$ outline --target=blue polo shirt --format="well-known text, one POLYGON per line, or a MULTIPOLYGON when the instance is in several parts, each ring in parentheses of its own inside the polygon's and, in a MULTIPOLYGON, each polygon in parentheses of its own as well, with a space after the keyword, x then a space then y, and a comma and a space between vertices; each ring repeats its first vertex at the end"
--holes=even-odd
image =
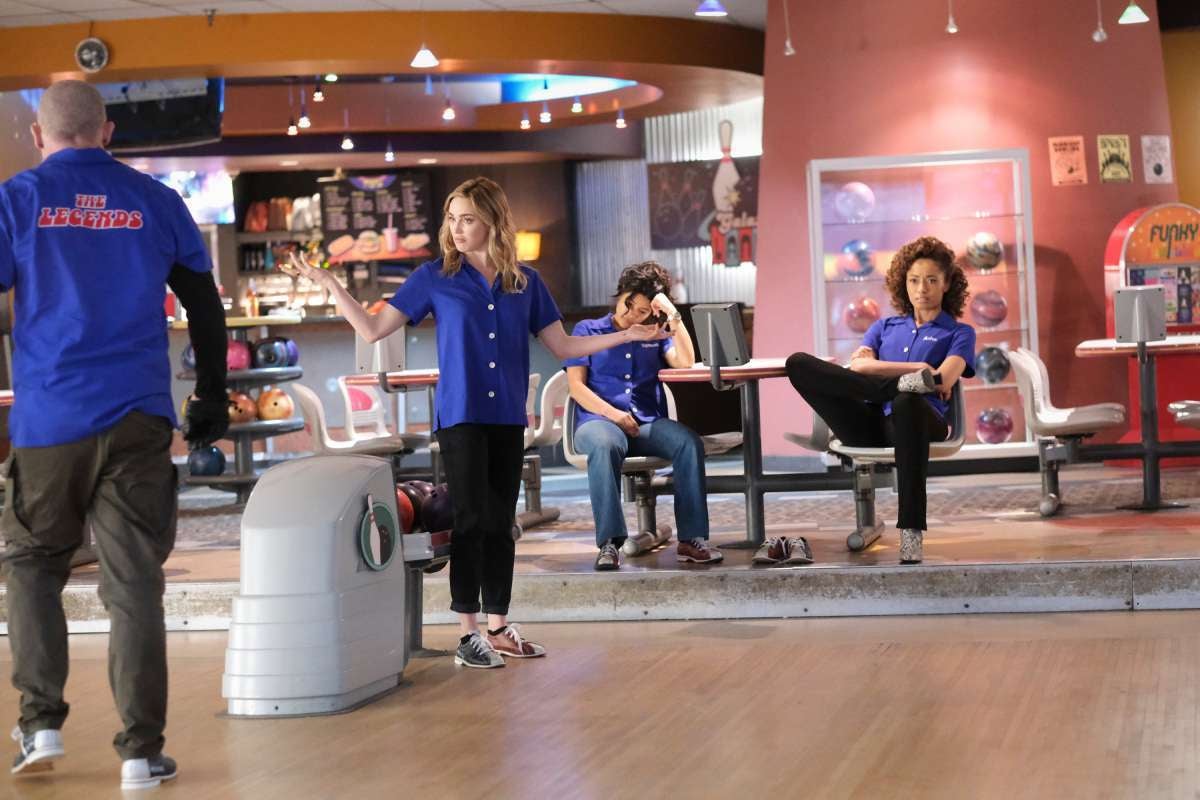
MULTIPOLYGON (((974 376, 975 331, 970 325, 957 321, 943 310, 933 321, 917 326, 912 316, 892 316, 875 322, 865 333, 862 344, 873 349, 878 360, 897 362, 924 362, 937 369, 947 357, 957 355, 965 360, 966 368, 962 377, 969 378, 974 376)), ((941 417, 945 417, 949 405, 935 393, 924 396, 941 417)), ((891 414, 891 403, 885 405, 885 414, 891 414)))
POLYGON ((164 305, 166 280, 175 263, 198 272, 209 272, 211 265, 200 234, 181 198, 171 189, 117 161, 101 149, 69 149, 53 154, 37 167, 19 174, 0 186, 0 288, 14 291, 13 371, 15 396, 10 419, 11 438, 16 447, 52 446, 79 440, 109 429, 134 409, 175 421, 164 305))
POLYGON ((453 277, 442 274, 443 259, 427 262, 412 273, 389 302, 416 325, 432 312, 437 322, 436 339, 440 374, 437 389, 435 430, 464 423, 526 426, 526 397, 528 390, 530 337, 563 318, 537 271, 524 265, 519 266, 528 281, 522 292, 504 293, 499 276, 490 288, 482 274, 464 260, 461 268, 453 277))
MULTIPOLYGON (((588 368, 587 386, 599 396, 615 407, 630 414, 642 424, 668 416, 665 394, 656 374, 667 366, 666 355, 673 345, 673 338, 662 340, 629 342, 589 356, 565 360, 564 367, 581 366, 588 368)), ((574 327, 573 336, 603 335, 617 331, 611 313, 601 318, 581 321, 574 327)), ((601 415, 590 412, 578 407, 576 415, 576 427, 592 419, 604 419, 601 415)))

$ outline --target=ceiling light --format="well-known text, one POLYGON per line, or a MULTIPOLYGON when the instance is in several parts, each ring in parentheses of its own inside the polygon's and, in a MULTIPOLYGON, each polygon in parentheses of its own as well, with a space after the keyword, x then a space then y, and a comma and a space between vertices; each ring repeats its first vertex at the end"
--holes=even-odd
POLYGON ((385 152, 384 157, 385 162, 391 163, 395 161, 396 156, 391 142, 389 141, 385 152))
POLYGON ((580 97, 576 96, 574 100, 570 109, 572 113, 578 114, 583 112, 583 106, 580 97))
POLYGON ((693 15, 701 17, 723 17, 727 16, 727 11, 719 0, 702 0, 695 10, 693 15))
POLYGON ((286 132, 288 136, 294 136, 298 135, 299 131, 297 124, 294 119, 289 119, 289 124, 286 132))
POLYGON ((300 116, 297 121, 297 127, 301 129, 307 129, 311 127, 311 120, 307 114, 305 108, 302 103, 300 116))
POLYGON ((341 149, 344 151, 349 151, 354 149, 355 145, 349 134, 348 113, 348 109, 344 109, 344 123, 345 133, 341 145, 341 149))
POLYGON ((284 160, 279 162, 279 165, 283 167, 289 167, 298 166, 300 162, 297 160, 284 160))
POLYGON ((1131 1, 1119 18, 1118 23, 1124 25, 1145 23, 1149 21, 1148 15, 1143 11, 1135 0, 1131 1))
POLYGON ((325 98, 321 84, 318 82, 314 88, 312 99, 314 103, 319 103, 324 102, 325 98))
POLYGON ((1097 28, 1092 32, 1092 41, 1098 44, 1107 41, 1108 35, 1103 26, 1101 4, 1101 0, 1096 0, 1097 10, 1097 28))
POLYGON ((551 113, 548 107, 548 103, 544 101, 542 105, 542 109, 539 115, 539 122, 543 124, 549 124, 552 119, 551 113))
POLYGON ((421 69, 427 69, 437 67, 440 62, 423 41, 420 48, 410 63, 410 68, 421 69))
POLYGON ((331 83, 336 83, 339 79, 338 74, 334 73, 327 73, 324 77, 324 81, 331 83))
POLYGON ((531 127, 531 123, 527 111, 523 111, 523 115, 522 119, 520 123, 520 128, 523 130, 529 130, 531 127))
POLYGON ((345 134, 341 143, 341 149, 345 151, 349 151, 354 149, 354 143, 348 133, 345 134))
POLYGON ((425 165, 430 165, 438 163, 438 159, 434 158, 426 157, 418 159, 418 164, 425 165))
POLYGON ((619 129, 625 129, 627 125, 623 112, 623 109, 619 109, 618 112, 615 124, 615 127, 619 129))
POLYGON ((456 118, 456 113, 450 99, 446 97, 444 109, 442 113, 442 119, 447 122, 452 121, 456 118))
POLYGON ((948 20, 945 29, 946 33, 951 34, 956 34, 959 30, 953 15, 953 10, 952 6, 953 0, 948 0, 948 20))

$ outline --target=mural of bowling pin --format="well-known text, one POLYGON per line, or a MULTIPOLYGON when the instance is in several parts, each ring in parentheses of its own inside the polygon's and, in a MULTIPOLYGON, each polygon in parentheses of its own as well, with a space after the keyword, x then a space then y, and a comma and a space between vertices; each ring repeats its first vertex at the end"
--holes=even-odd
POLYGON ((715 174, 712 189, 715 209, 719 216, 722 212, 732 214, 737 198, 736 186, 741 178, 731 157, 731 147, 733 131, 733 123, 728 120, 722 120, 719 124, 719 135, 722 157, 715 174))

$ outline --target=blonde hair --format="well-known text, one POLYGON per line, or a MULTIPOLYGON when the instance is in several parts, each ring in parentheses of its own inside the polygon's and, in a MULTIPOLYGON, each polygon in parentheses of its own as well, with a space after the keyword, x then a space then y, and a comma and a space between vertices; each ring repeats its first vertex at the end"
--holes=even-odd
POLYGON ((85 82, 77 80, 63 80, 55 83, 45 90, 39 102, 37 113, 37 121, 44 134, 59 142, 77 144, 90 143, 94 140, 98 140, 107 121, 105 104, 98 90, 85 82))
POLYGON ((507 293, 523 291, 528 281, 517 262, 515 226, 504 190, 496 182, 484 177, 476 177, 462 183, 447 196, 443 209, 443 221, 439 234, 439 241, 444 257, 442 271, 445 276, 452 276, 462 268, 463 256, 455 247, 448 217, 450 202, 456 198, 464 199, 471 203, 476 214, 488 228, 487 254, 492 266, 496 268, 501 279, 502 290, 507 293))

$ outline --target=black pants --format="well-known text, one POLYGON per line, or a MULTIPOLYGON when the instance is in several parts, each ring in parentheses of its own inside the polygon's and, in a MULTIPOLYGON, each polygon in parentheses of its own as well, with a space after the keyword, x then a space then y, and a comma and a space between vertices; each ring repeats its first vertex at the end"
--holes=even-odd
POLYGON ((176 473, 169 454, 173 431, 167 419, 133 411, 111 429, 86 439, 57 446, 14 449, 8 464, 3 530, 7 545, 2 559, 7 586, 9 636, 13 657, 12 682, 21 695, 20 726, 26 735, 40 730, 61 728, 69 710, 63 694, 69 666, 67 631, 61 593, 70 571, 70 557, 83 542, 86 521, 90 520, 100 563, 99 595, 111 619, 108 660, 109 680, 124 727, 113 742, 122 759, 156 756, 163 748, 167 700, 167 668, 163 604, 164 580, 162 565, 174 545, 176 526, 176 473))
POLYGON ((490 425, 465 423, 438 430, 437 435, 454 513, 450 568, 451 610, 456 612, 507 615, 510 604, 515 552, 512 528, 520 485, 523 461, 524 427, 515 425, 490 425))
POLYGON ((944 441, 948 433, 948 425, 921 395, 897 391, 898 377, 885 378, 860 374, 805 353, 795 353, 787 359, 786 370, 792 385, 845 445, 863 447, 894 446, 898 481, 899 509, 897 528, 926 530, 926 487, 930 441, 944 441), (891 401, 892 415, 884 416, 882 405, 891 401))

